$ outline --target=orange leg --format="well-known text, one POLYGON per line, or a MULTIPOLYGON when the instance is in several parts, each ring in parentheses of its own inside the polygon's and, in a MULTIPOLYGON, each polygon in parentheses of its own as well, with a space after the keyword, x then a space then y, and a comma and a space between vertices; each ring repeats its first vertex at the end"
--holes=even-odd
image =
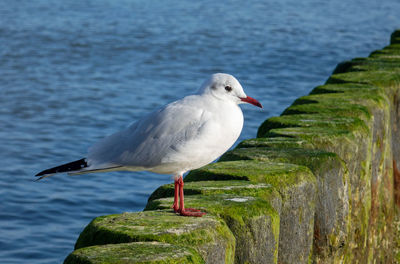
POLYGON ((183 216, 187 216, 200 217, 206 214, 206 213, 196 209, 190 208, 185 208, 184 205, 184 194, 183 189, 184 183, 181 175, 176 181, 175 179, 175 192, 174 203, 173 207, 175 212, 177 212, 181 215, 183 216), (179 195, 179 209, 177 210, 174 209, 178 206, 176 205, 175 207, 175 202, 177 203, 177 192, 179 195))

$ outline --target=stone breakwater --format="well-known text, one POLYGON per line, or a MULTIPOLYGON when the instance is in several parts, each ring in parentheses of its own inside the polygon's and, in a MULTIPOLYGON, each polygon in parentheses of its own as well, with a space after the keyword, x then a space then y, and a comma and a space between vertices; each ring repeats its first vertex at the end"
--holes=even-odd
POLYGON ((370 56, 340 63, 324 85, 314 88, 309 95, 299 98, 278 117, 269 118, 259 127, 257 138, 243 141, 235 149, 224 154, 219 161, 189 173, 185 179, 185 202, 188 207, 200 208, 208 213, 202 218, 176 216, 170 208, 173 200, 173 184, 161 186, 151 195, 144 211, 96 217, 81 233, 75 245, 75 250, 66 258, 65 263, 287 263, 394 263, 398 258, 399 238, 400 173, 400 31, 395 31, 391 37, 391 44, 383 49, 372 52, 370 56))

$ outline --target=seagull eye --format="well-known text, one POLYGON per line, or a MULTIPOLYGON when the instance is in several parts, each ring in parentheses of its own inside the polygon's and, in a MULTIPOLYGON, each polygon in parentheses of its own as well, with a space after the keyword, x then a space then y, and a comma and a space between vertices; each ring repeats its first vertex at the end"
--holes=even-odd
POLYGON ((228 86, 225 86, 225 90, 229 92, 233 91, 232 90, 232 87, 228 86))

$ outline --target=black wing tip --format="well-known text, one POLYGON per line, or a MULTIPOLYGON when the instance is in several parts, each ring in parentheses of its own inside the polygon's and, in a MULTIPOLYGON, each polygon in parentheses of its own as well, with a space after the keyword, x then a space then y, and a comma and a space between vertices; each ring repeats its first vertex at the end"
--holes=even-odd
POLYGON ((36 174, 35 176, 38 177, 44 175, 45 175, 47 170, 43 170, 45 171, 42 171, 36 174))
MULTIPOLYGON (((44 176, 42 176, 34 180, 36 182, 46 177, 44 176)), ((34 175, 38 177, 39 176, 41 175, 34 175)))
POLYGON ((85 158, 78 160, 68 163, 58 166, 48 169, 42 171, 36 174, 35 177, 41 177, 37 179, 34 181, 38 181, 42 179, 52 175, 53 174, 79 170, 84 168, 88 166, 85 158))

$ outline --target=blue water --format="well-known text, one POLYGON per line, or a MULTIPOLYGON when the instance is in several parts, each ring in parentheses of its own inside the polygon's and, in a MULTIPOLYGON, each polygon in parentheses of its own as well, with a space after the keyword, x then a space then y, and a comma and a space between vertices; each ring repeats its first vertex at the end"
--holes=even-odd
POLYGON ((296 98, 307 93, 315 86, 323 83, 339 61, 365 55, 388 44, 390 33, 400 25, 400 2, 396 0, 375 1, 355 0, 348 1, 284 0, 258 1, 195 1, 85 0, 54 1, 36 0, 27 1, 1 0, 0 8, 0 263, 60 263, 72 249, 79 233, 90 220, 99 215, 142 210, 150 193, 161 184, 171 182, 170 176, 147 173, 109 173, 70 177, 60 175, 33 183, 33 175, 43 169, 83 157, 88 147, 102 137, 126 126, 150 110, 195 91, 209 74, 216 72, 229 72, 239 79, 248 95, 257 99, 265 106, 263 110, 248 105, 244 106, 245 125, 240 139, 255 137, 257 128, 262 121, 271 116, 278 115, 296 98))

